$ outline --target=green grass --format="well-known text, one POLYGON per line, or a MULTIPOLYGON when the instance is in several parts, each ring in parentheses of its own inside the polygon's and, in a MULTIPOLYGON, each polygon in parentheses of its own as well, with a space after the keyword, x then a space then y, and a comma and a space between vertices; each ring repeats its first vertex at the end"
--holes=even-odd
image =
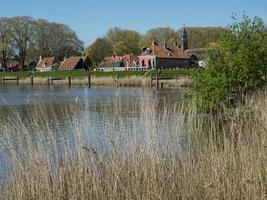
POLYGON ((41 72, 27 72, 21 71, 23 72, 2 72, 1 71, 0 76, 6 76, 11 77, 18 76, 22 78, 27 77, 33 76, 36 77, 47 77, 49 76, 62 78, 60 77, 69 77, 67 76, 76 77, 81 77, 86 76, 87 73, 84 71, 74 71, 70 72, 66 71, 59 71, 41 72))
MULTIPOLYGON (((33 76, 36 77, 47 77, 49 76, 61 78, 72 76, 70 77, 82 77, 87 76, 87 72, 82 70, 80 71, 70 71, 72 72, 66 71, 61 71, 41 72, 2 72, 1 71, 0 76, 13 77, 18 76, 21 78, 33 76)), ((120 78, 121 78, 133 76, 142 76, 146 73, 142 71, 127 71, 113 72, 115 71, 109 72, 104 72, 96 71, 91 74, 95 77, 116 77, 117 74, 120 78)), ((182 70, 166 70, 162 71, 161 75, 164 77, 174 78, 184 76, 191 76, 197 71, 192 69, 190 70, 184 70, 180 69, 182 70)), ((156 76, 156 71, 151 71, 146 74, 146 77, 152 76, 156 76)))

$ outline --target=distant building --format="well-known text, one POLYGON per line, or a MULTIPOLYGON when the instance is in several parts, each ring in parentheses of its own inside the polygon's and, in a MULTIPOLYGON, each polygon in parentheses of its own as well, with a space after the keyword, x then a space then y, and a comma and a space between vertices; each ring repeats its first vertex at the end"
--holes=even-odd
POLYGON ((102 65, 102 66, 115 67, 136 67, 138 64, 138 56, 136 56, 133 54, 126 54, 122 56, 121 56, 116 55, 110 56, 105 57, 103 62, 102 65))
POLYGON ((168 44, 160 45, 152 41, 152 45, 148 47, 144 47, 142 53, 139 57, 139 62, 141 67, 154 68, 158 68, 156 69, 163 68, 165 69, 170 68, 189 68, 190 64, 190 59, 188 55, 178 46, 174 44, 168 44))
POLYGON ((58 63, 55 63, 55 58, 53 57, 48 57, 42 58, 40 55, 40 58, 38 62, 36 67, 36 71, 40 71, 42 72, 46 71, 50 71, 54 68, 52 67, 58 63))
POLYGON ((8 58, 7 63, 6 71, 9 71, 14 72, 23 70, 24 68, 19 60, 15 59, 9 59, 8 58))
POLYGON ((189 68, 190 66, 191 61, 190 60, 190 56, 185 52, 188 48, 188 41, 186 29, 184 28, 182 35, 181 34, 182 40, 182 44, 183 45, 179 46, 176 44, 168 44, 164 43, 163 45, 157 44, 156 42, 152 42, 152 43, 149 47, 145 47, 142 49, 142 53, 139 57, 139 63, 141 67, 154 68, 161 69, 161 68, 165 69, 172 68, 189 68))
POLYGON ((92 67, 92 63, 89 57, 85 56, 86 57, 72 57, 64 59, 64 60, 61 64, 59 68, 59 70, 64 71, 70 71, 82 69, 88 70, 92 67))
POLYGON ((193 67, 200 67, 199 62, 205 60, 206 58, 208 49, 206 48, 196 48, 192 49, 189 49, 185 51, 190 58, 190 66, 193 67))

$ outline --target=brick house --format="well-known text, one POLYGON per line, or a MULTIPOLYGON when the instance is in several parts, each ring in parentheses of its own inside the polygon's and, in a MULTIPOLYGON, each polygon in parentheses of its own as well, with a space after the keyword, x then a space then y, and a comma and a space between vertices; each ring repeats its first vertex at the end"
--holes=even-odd
POLYGON ((157 68, 157 69, 161 68, 165 69, 172 68, 185 68, 196 67, 193 64, 197 62, 197 57, 191 55, 187 53, 188 47, 188 39, 186 30, 184 27, 181 37, 182 41, 182 45, 181 46, 176 44, 168 44, 164 43, 163 45, 157 44, 156 42, 152 42, 152 43, 149 47, 145 47, 142 49, 142 53, 139 57, 139 63, 141 67, 153 68, 157 68))
POLYGON ((148 47, 143 48, 142 54, 139 57, 139 62, 141 67, 154 68, 165 68, 163 69, 170 68, 189 68, 190 64, 190 59, 188 55, 178 46, 174 44, 168 44, 160 45, 152 41, 152 45, 148 47))

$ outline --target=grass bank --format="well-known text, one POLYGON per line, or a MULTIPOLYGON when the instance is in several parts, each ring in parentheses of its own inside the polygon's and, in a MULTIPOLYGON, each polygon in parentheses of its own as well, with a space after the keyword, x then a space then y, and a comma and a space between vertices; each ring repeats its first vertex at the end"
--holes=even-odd
MULTIPOLYGON (((87 80, 88 73, 85 71, 74 71, 70 72, 64 71, 52 71, 50 72, 4 72, 0 73, 0 77, 4 77, 8 78, 15 77, 19 76, 19 84, 26 84, 30 85, 32 83, 31 76, 33 77, 33 83, 39 85, 48 85, 48 77, 58 78, 62 78, 64 80, 57 81, 53 81, 53 84, 58 85, 69 85, 68 77, 72 77, 72 85, 88 85, 88 78, 87 80)), ((150 77, 155 77, 157 72, 153 71, 145 72, 139 71, 123 71, 119 72, 92 72, 92 85, 97 86, 136 86, 141 87, 145 86, 150 86, 150 77)), ((167 78, 171 78, 174 80, 166 81, 162 81, 166 87, 185 87, 189 86, 191 82, 191 78, 197 70, 163 70, 159 76, 167 78)), ((17 82, 16 80, 10 81, 5 81, 5 84, 16 84, 17 82)))
MULTIPOLYGON (((70 71, 72 72, 65 71, 61 71, 41 72, 26 72, 21 71, 23 72, 0 72, 0 78, 1 76, 10 77, 15 77, 17 76, 23 78, 32 76, 35 77, 46 77, 50 76, 60 78, 66 78, 70 76, 73 77, 82 77, 87 76, 87 72, 85 71, 70 71)), ((126 71, 110 72, 106 72, 94 71, 96 72, 92 72, 92 76, 95 77, 114 77, 118 76, 124 78, 124 77, 128 77, 135 76, 135 77, 140 76, 144 76, 145 72, 141 71, 126 71)), ((195 72, 195 70, 184 70, 180 69, 182 70, 166 70, 162 71, 161 75, 165 77, 176 78, 176 77, 187 76, 192 76, 195 72)), ((147 76, 145 77, 155 76, 157 72, 153 71, 151 71, 145 75, 147 76)))
MULTIPOLYGON (((215 116, 211 116, 196 112, 193 101, 189 110, 184 111, 182 107, 173 107, 171 112, 162 104, 161 130, 157 118, 158 109, 145 106, 141 108, 144 126, 129 129, 128 122, 124 120, 114 122, 110 119, 104 123, 106 130, 101 136, 107 147, 106 151, 101 150, 102 146, 96 141, 89 146, 84 142, 82 134, 75 117, 70 113, 72 109, 59 107, 58 112, 63 112, 66 119, 75 128, 76 132, 70 133, 62 128, 62 135, 66 137, 69 133, 75 138, 70 142, 65 141, 63 149, 59 148, 56 135, 49 125, 49 121, 57 122, 57 118, 47 119, 45 110, 40 107, 36 107, 31 110, 32 121, 38 140, 33 142, 31 132, 23 123, 19 116, 1 122, 1 134, 5 136, 1 144, 1 150, 5 152, 9 161, 10 172, 8 181, 0 186, 0 199, 147 199, 260 199, 267 198, 267 109, 267 93, 263 92, 247 99, 245 106, 239 106, 232 110, 226 110, 215 116), (38 128, 41 121, 45 122, 47 131, 42 131, 38 128), (15 147, 12 141, 15 132, 17 138, 15 147), (116 127, 117 131, 110 133, 111 127, 116 127), (175 127, 170 128, 170 124, 175 124, 175 127), (45 134, 47 140, 42 140, 45 134)), ((112 112, 116 116, 121 114, 120 105, 114 105, 112 112)), ((104 107, 103 112, 110 113, 109 109, 104 107)), ((87 130, 90 129, 90 121, 88 121, 87 130)), ((130 116, 134 114, 128 111, 130 116)))

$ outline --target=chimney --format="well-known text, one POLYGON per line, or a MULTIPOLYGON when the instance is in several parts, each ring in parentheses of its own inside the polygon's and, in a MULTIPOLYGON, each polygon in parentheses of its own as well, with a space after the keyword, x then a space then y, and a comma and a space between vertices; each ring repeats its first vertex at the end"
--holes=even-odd
POLYGON ((39 60, 37 64, 37 66, 40 62, 41 64, 42 59, 42 55, 41 57, 40 55, 39 60))
POLYGON ((164 44, 164 49, 167 49, 167 46, 165 41, 164 44))

